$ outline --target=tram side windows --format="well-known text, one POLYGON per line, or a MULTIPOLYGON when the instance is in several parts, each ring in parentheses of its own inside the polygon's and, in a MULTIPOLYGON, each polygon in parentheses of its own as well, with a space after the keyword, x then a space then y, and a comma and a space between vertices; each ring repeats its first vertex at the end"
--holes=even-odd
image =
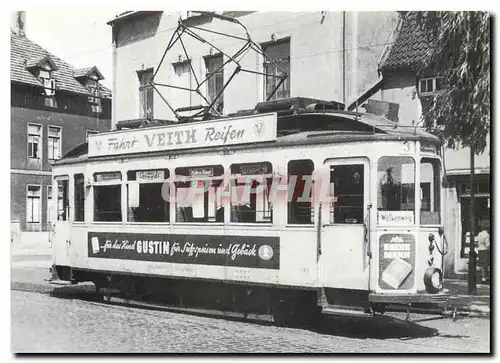
POLYGON ((211 165, 207 166, 187 167, 175 168, 175 184, 176 218, 176 222, 192 222, 211 223, 215 222, 220 223, 224 223, 224 209, 222 201, 222 193, 224 174, 224 170, 222 165, 211 165))
POLYGON ((312 174, 314 170, 314 163, 310 160, 293 160, 288 163, 288 184, 289 188, 288 193, 288 224, 314 224, 312 197, 312 174), (293 182, 292 178, 295 178, 295 182, 293 182))
POLYGON ((74 221, 84 221, 85 199, 84 178, 84 174, 75 174, 74 179, 74 210, 75 214, 74 217, 74 221))
POLYGON ((331 195, 330 220, 330 224, 362 224, 364 221, 364 165, 360 164, 354 164, 350 165, 335 165, 330 168, 330 191, 331 195))
POLYGON ((439 224, 440 222, 440 160, 433 158, 422 158, 420 165, 420 191, 421 205, 420 218, 421 224, 439 224))
POLYGON ((112 222, 122 221, 121 204, 121 172, 106 172, 104 173, 94 173, 94 180, 97 184, 94 184, 94 221, 114 221, 112 222))
POLYGON ((169 173, 169 169, 163 169, 159 170, 145 170, 129 171, 127 174, 127 193, 128 197, 127 218, 128 222, 169 222, 170 218, 169 189, 168 181, 169 173))
POLYGON ((379 159, 378 166, 378 223, 383 224, 414 224, 415 202, 415 163, 412 157, 408 157, 387 156, 379 159))
POLYGON ((250 223, 272 223, 272 205, 269 199, 269 195, 272 184, 272 165, 268 162, 256 163, 235 164, 231 165, 231 222, 250 223))
POLYGON ((58 193, 57 196, 57 221, 69 221, 69 180, 57 180, 58 193))

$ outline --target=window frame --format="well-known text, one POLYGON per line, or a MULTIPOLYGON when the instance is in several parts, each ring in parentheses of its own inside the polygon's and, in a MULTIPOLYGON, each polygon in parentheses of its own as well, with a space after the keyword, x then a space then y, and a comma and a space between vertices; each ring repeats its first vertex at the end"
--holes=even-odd
POLYGON ((328 173, 329 183, 328 192, 331 199, 329 203, 325 203, 326 211, 325 209, 326 214, 325 223, 330 226, 347 226, 352 227, 365 225, 368 217, 368 206, 370 202, 369 198, 370 192, 369 176, 370 170, 370 161, 368 158, 356 157, 352 158, 328 159, 325 162, 328 168, 328 173), (343 222, 345 223, 335 222, 335 207, 336 199, 332 199, 335 195, 335 189, 332 197, 331 192, 331 180, 332 170, 336 167, 345 167, 347 166, 351 167, 356 166, 360 166, 363 168, 362 183, 363 194, 362 195, 362 218, 360 222, 356 223, 343 222), (333 213, 333 222, 331 217, 333 213))
POLYGON ((52 184, 46 186, 46 190, 47 196, 46 194, 47 207, 47 211, 46 220, 47 224, 51 223, 53 222, 51 217, 52 205, 52 198, 53 186, 52 184), (50 193, 49 191, 50 189, 50 193))
POLYGON ((43 147, 43 125, 41 124, 33 123, 29 122, 31 123, 27 123, 27 155, 28 159, 39 160, 41 160, 43 155, 42 153, 43 147), (35 157, 30 155, 30 136, 36 136, 38 137, 37 144, 38 145, 37 150, 37 154, 39 154, 35 157), (31 134, 30 131, 30 126, 37 126, 39 129, 39 134, 31 134))
POLYGON ((150 80, 153 79, 154 73, 154 69, 153 67, 142 70, 136 72, 138 77, 139 83, 138 92, 139 90, 139 118, 154 118, 154 89, 149 83, 150 80), (149 81, 144 81, 146 76, 150 76, 149 81), (150 109, 150 112, 147 110, 150 109))
MULTIPOLYGON (((224 89, 224 55, 221 53, 212 55, 204 56, 205 69, 206 85, 206 98, 212 103, 217 95, 224 89), (221 60, 220 66, 214 67, 214 71, 210 73, 209 63, 219 59, 221 60), (217 89, 217 75, 222 77, 221 89, 217 89), (214 91, 214 95, 210 95, 210 87, 212 84, 214 91), (212 76, 209 78, 207 77, 212 76)), ((222 113, 224 109, 224 93, 223 91, 214 106, 218 113, 222 113)))
MULTIPOLYGON (((228 169, 230 193, 229 212, 229 224, 234 225, 263 226, 274 226, 276 222, 276 218, 274 210, 275 206, 269 199, 269 193, 272 189, 272 185, 275 177, 273 163, 268 160, 261 161, 252 161, 240 163, 231 163, 228 169), (232 204, 234 188, 241 185, 235 185, 239 178, 244 178, 244 177, 264 179, 269 185, 269 178, 271 181, 271 186, 268 186, 267 190, 267 203, 269 207, 269 210, 257 211, 257 199, 255 202, 255 210, 250 210, 254 213, 255 221, 250 222, 248 221, 234 221, 233 218, 233 202, 232 204), (233 173, 232 169, 235 167, 241 168, 242 164, 250 167, 254 165, 265 165, 270 167, 267 173, 255 174, 251 174, 233 173), (257 212, 264 214, 265 212, 269 213, 269 220, 257 221, 257 212)), ((266 203, 265 199, 261 202, 266 203)), ((247 184, 243 184, 240 186, 244 186, 247 184)), ((257 180, 252 180, 253 182, 257 180)))
MULTIPOLYGON (((316 218, 315 214, 314 191, 315 185, 314 174, 316 170, 316 166, 313 159, 302 159, 294 159, 288 160, 286 164, 287 170, 287 184, 289 183, 289 179, 291 175, 297 175, 295 176, 303 175, 307 175, 309 174, 290 174, 290 163, 295 162, 312 162, 312 170, 310 175, 312 179, 311 192, 310 198, 311 198, 309 209, 310 207, 310 221, 307 223, 295 223, 290 221, 290 214, 291 210, 290 207, 292 203, 289 199, 289 195, 290 191, 287 186, 287 190, 286 197, 287 195, 286 206, 287 211, 286 216, 286 225, 294 227, 297 226, 310 226, 314 227, 316 218)), ((298 177, 294 186, 293 194, 295 195, 295 188, 297 187, 298 177)), ((301 195, 302 197, 303 191, 301 195)))
POLYGON ((62 126, 48 125, 47 128, 47 159, 50 161, 60 160, 62 157, 62 126), (51 159, 50 146, 50 140, 53 139, 58 139, 59 149, 59 153, 58 158, 54 158, 54 151, 52 146, 52 157, 51 159), (50 136, 50 130, 51 128, 55 129, 59 129, 59 135, 58 137, 50 136))
POLYGON ((42 185, 38 184, 27 184, 26 187, 26 223, 29 223, 30 225, 41 224, 42 222, 42 185), (37 198, 38 200, 38 221, 34 221, 33 218, 33 213, 35 209, 33 207, 33 200, 37 198), (30 196, 29 193, 29 189, 30 187, 34 187, 38 188, 38 191, 39 195, 37 196, 30 196), (32 210, 31 221, 28 215, 30 199, 32 199, 31 204, 31 212, 32 210))
POLYGON ((82 173, 75 173, 73 176, 73 222, 81 223, 85 221, 85 208, 86 204, 85 181, 85 175, 82 171, 82 173), (82 212, 81 219, 77 219, 78 213, 79 208, 77 208, 78 204, 77 201, 79 200, 77 197, 77 177, 81 177, 81 181, 79 184, 81 184, 82 200, 82 204, 80 209, 82 212))
POLYGON ((170 199, 165 201, 166 206, 166 210, 168 214, 168 221, 136 221, 130 220, 131 207, 129 206, 130 198, 130 184, 133 183, 138 184, 140 190, 140 185, 151 184, 163 184, 168 183, 169 190, 171 181, 170 178, 170 168, 141 168, 139 169, 135 169, 127 170, 126 175, 126 210, 127 208, 126 222, 132 224, 141 224, 139 225, 148 224, 172 224, 171 207, 170 199), (164 171, 165 173, 164 177, 161 181, 157 180, 147 181, 143 181, 141 182, 137 181, 137 173, 145 171, 164 171), (133 180, 129 177, 129 173, 135 173, 135 180, 133 180))
POLYGON ((124 219, 123 212, 123 193, 124 181, 123 172, 120 170, 108 170, 104 171, 96 171, 92 173, 92 223, 123 223, 124 219), (120 219, 111 221, 103 220, 96 220, 96 215, 97 211, 96 204, 96 188, 101 187, 105 187, 108 186, 119 186, 120 190, 118 194, 120 198, 119 205, 120 203, 119 213, 120 211, 120 219), (119 174, 121 179, 114 179, 103 181, 97 181, 97 175, 102 174, 119 174))
POLYGON ((417 80, 418 94, 421 96, 425 96, 434 95, 439 93, 443 91, 441 87, 438 91, 437 86, 437 80, 440 79, 442 80, 445 77, 441 76, 434 76, 432 77, 428 77, 420 78, 417 80), (427 87, 428 81, 432 81, 432 91, 428 91, 427 87), (422 91, 422 82, 426 82, 426 88, 425 92, 422 91))
MULTIPOLYGON (((261 49, 266 55, 268 57, 285 71, 288 67, 287 77, 279 88, 275 92, 273 96, 268 100, 270 101, 289 98, 291 97, 291 81, 290 83, 291 75, 291 37, 285 37, 271 42, 261 43, 261 49), (267 53, 268 48, 281 45, 282 44, 288 44, 288 56, 283 58, 272 58, 267 53), (284 94, 283 97, 278 97, 281 88, 284 94), (282 64, 288 65, 283 68, 282 64)), ((277 74, 279 71, 276 65, 264 58, 262 64, 262 73, 274 75, 273 79, 277 81, 274 83, 273 90, 278 82, 277 74), (272 73, 268 71, 267 66, 273 66, 272 73)), ((263 93, 264 101, 267 101, 269 96, 267 88, 268 88, 268 76, 264 75, 263 88, 263 93)))
POLYGON ((420 226, 432 226, 441 225, 443 220, 442 209, 442 197, 443 195, 441 185, 441 178, 443 165, 442 164, 442 160, 440 158, 428 156, 422 156, 419 161, 420 175, 419 186, 418 191, 420 196, 422 180, 422 164, 430 164, 432 168, 434 188, 430 188, 429 203, 430 201, 429 210, 424 211, 422 207, 422 199, 421 197, 419 214, 420 216, 420 226), (437 223, 424 223, 423 220, 424 220, 422 212, 437 213, 438 221, 437 223), (434 162, 437 164, 437 175, 436 172, 434 162))
MULTIPOLYGON (((208 165, 198 165, 182 166, 176 167, 173 171, 173 188, 174 200, 175 202, 173 208, 175 214, 170 218, 173 223, 180 225, 194 224, 207 226, 224 225, 225 221, 225 215, 226 203, 223 202, 223 197, 220 204, 222 208, 222 221, 217 221, 217 208, 215 211, 214 220, 210 220, 210 200, 205 200, 205 198, 210 198, 210 192, 206 191, 203 196, 204 206, 204 214, 206 214, 203 221, 196 220, 190 221, 184 221, 178 220, 179 209, 178 204, 178 183, 188 183, 191 185, 186 188, 191 188, 194 181, 220 181, 220 184, 216 188, 224 188, 226 179, 225 176, 225 167, 221 164, 210 164, 208 165), (181 171, 186 171, 190 173, 191 169, 203 169, 206 168, 212 168, 214 176, 205 176, 197 177, 194 179, 190 176, 183 175, 178 173, 178 169, 185 169, 181 171)), ((214 205, 217 205, 217 199, 214 200, 214 205)), ((209 188, 214 188, 212 184, 209 188)))

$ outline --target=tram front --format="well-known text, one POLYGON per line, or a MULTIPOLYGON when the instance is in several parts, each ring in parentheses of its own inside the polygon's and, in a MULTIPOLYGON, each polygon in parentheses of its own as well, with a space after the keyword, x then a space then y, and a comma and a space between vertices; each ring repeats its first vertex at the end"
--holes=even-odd
POLYGON ((446 236, 443 226, 443 205, 442 180, 443 170, 438 143, 412 142, 405 142, 407 152, 396 155, 384 154, 379 156, 373 167, 374 175, 377 180, 372 190, 375 197, 372 204, 373 212, 372 218, 375 222, 371 229, 372 259, 370 298, 372 306, 383 308, 390 304, 403 304, 407 306, 429 308, 445 304, 448 299, 443 288, 444 257, 447 252, 446 236))

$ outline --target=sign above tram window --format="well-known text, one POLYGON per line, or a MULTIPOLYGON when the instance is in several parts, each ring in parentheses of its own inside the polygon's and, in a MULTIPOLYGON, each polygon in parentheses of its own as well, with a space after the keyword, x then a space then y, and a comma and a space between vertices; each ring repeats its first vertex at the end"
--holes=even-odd
POLYGON ((214 171, 213 168, 190 168, 189 171, 190 176, 193 177, 211 177, 214 175, 214 171))
POLYGON ((225 119, 183 124, 179 125, 128 130, 119 132, 89 135, 88 156, 101 156, 185 149, 208 147, 216 147, 251 143, 275 141, 277 137, 277 113, 268 114, 237 118, 225 119))
POLYGON ((387 211, 381 210, 377 212, 377 221, 379 225, 410 225, 414 224, 414 211, 387 211))
POLYGON ((140 171, 136 172, 136 180, 139 181, 155 181, 164 180, 165 178, 165 171, 163 170, 149 170, 145 171, 140 171))
POLYGON ((436 146, 437 145, 426 143, 421 142, 420 147, 420 151, 426 153, 438 154, 438 150, 436 146))
POLYGON ((121 180, 121 173, 119 172, 105 172, 101 173, 95 173, 94 176, 96 182, 118 181, 121 180))

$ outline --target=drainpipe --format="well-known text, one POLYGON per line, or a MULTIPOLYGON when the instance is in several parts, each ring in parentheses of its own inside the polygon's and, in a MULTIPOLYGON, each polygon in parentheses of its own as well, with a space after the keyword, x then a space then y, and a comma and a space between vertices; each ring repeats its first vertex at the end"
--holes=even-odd
POLYGON ((116 94, 117 96, 117 30, 117 25, 116 23, 112 25, 112 40, 113 52, 112 56, 113 62, 113 77, 111 101, 111 130, 115 130, 117 122, 116 118, 117 102, 116 94))
POLYGON ((346 105, 346 12, 344 11, 342 12, 343 18, 342 24, 343 28, 342 35, 343 36, 342 55, 343 59, 342 60, 342 72, 343 76, 342 85, 343 104, 346 105))

